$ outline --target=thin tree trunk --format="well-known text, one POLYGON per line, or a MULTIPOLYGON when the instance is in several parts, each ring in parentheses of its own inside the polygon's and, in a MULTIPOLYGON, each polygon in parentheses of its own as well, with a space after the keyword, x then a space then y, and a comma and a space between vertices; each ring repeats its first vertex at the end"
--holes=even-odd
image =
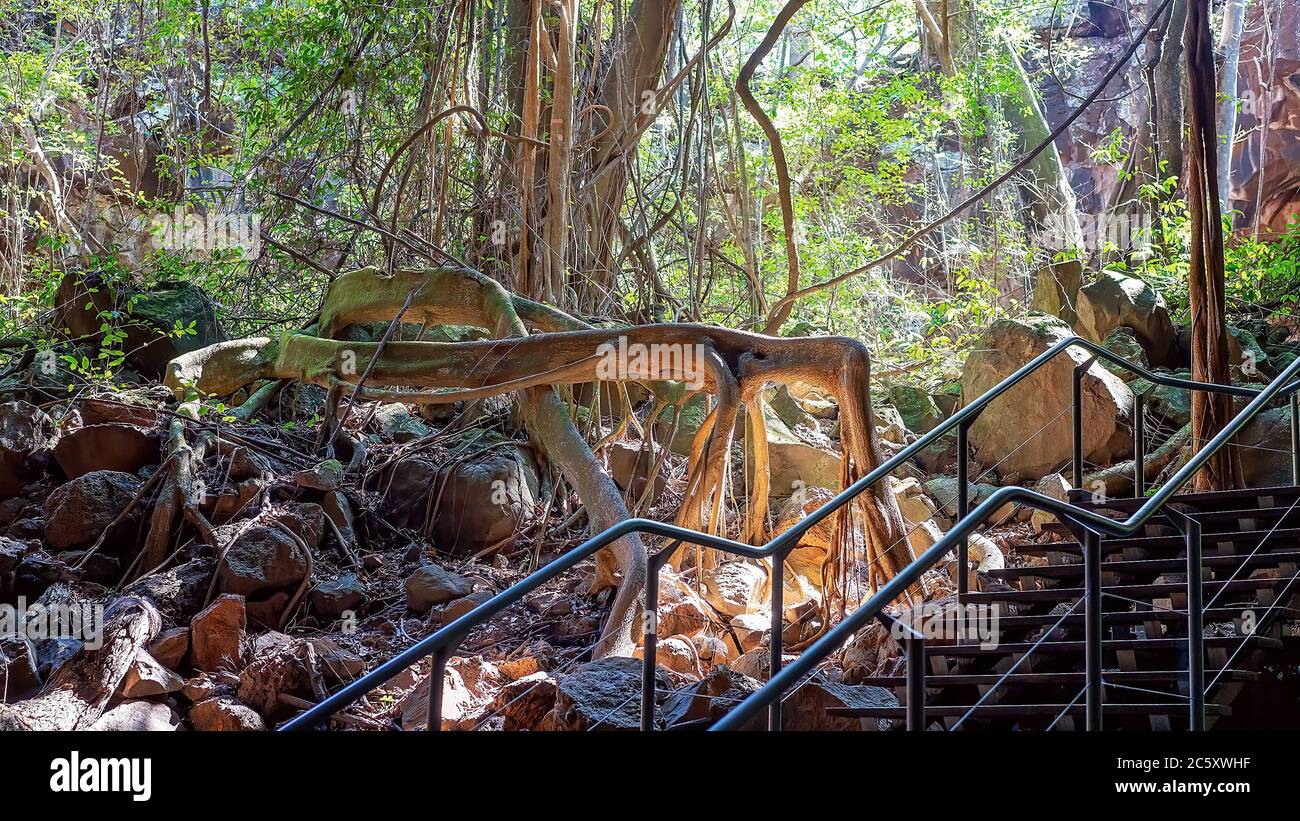
POLYGON ((1237 104, 1238 66, 1240 59, 1243 25, 1247 0, 1230 0, 1225 9, 1220 38, 1219 49, 1223 59, 1219 85, 1221 98, 1219 102, 1217 132, 1222 137, 1218 149, 1218 184, 1222 199, 1221 208, 1225 216, 1231 209, 1231 165, 1237 120, 1237 104))

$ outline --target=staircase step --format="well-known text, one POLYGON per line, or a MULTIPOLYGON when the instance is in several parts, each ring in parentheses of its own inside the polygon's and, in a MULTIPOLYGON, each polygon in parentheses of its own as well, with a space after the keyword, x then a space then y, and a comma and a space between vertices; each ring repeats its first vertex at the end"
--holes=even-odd
MULTIPOLYGON (((1300 542, 1300 528, 1278 528, 1272 529, 1202 534, 1203 553, 1209 555, 1226 545, 1234 548, 1234 552, 1249 553, 1262 543, 1266 549, 1293 548, 1300 542), (1239 552, 1235 548, 1246 548, 1239 552)), ((1181 554, 1185 547, 1185 538, 1180 535, 1166 536, 1140 536, 1108 539, 1102 538, 1102 556, 1112 555, 1127 549, 1135 549, 1164 554, 1181 554)), ((1081 545, 1076 541, 1062 541, 1020 545, 1013 548, 1020 555, 1044 555, 1050 553, 1082 553, 1081 545)))
MULTIPOLYGON (((1285 506, 1300 497, 1300 486, 1285 485, 1262 488, 1251 488, 1222 491, 1187 493, 1174 496, 1168 504, 1189 506, 1202 510, 1224 510, 1230 508, 1285 506)), ((1102 502, 1084 501, 1077 505, 1092 510, 1116 510, 1130 513, 1135 511, 1149 500, 1145 498, 1112 498, 1102 502)))
MULTIPOLYGON (((1104 673, 1103 678, 1108 681, 1125 684, 1140 684, 1181 683, 1187 680, 1188 670, 1174 671, 1113 671, 1104 673)), ((1004 685, 1017 686, 1081 684, 1085 681, 1085 672, 1071 672, 1039 673, 1014 673, 1006 677, 1004 685)), ((945 674, 931 673, 926 676, 927 687, 995 685, 1004 677, 999 673, 976 674, 945 674)), ((1221 677, 1218 669, 1206 669, 1207 680, 1231 681, 1256 681, 1260 675, 1253 671, 1234 669, 1225 670, 1221 677)), ((891 688, 906 687, 906 675, 868 677, 857 683, 864 685, 891 688)))
MULTIPOLYGON (((998 628, 1002 631, 1009 631, 1046 628, 1060 621, 1062 629, 1083 629, 1085 616, 1081 612, 1067 616, 1062 620, 1059 614, 1046 613, 1025 615, 998 615, 998 628)), ((1187 615, 1184 611, 1161 609, 1144 610, 1110 611, 1103 613, 1103 624, 1108 627, 1122 625, 1137 625, 1151 622, 1181 624, 1186 624, 1187 615)), ((1252 607, 1248 606, 1228 607, 1215 607, 1203 612, 1203 623, 1207 625, 1219 623, 1227 623, 1243 617, 1243 611, 1255 609, 1257 618, 1262 615, 1263 606, 1257 604, 1252 607)), ((1293 608, 1273 607, 1272 618, 1291 619, 1300 618, 1300 609, 1293 608)))
MULTIPOLYGON (((1086 705, 1082 703, 1070 704, 982 704, 972 710, 971 706, 961 705, 927 706, 925 712, 927 720, 933 718, 959 718, 970 712, 972 717, 991 717, 1008 718, 1038 716, 1054 717, 1059 715, 1080 716, 1085 714, 1086 705)), ((1189 708, 1187 702, 1168 702, 1164 703, 1107 703, 1103 705, 1103 715, 1185 715, 1189 708)), ((906 719, 906 707, 877 707, 861 708, 833 707, 826 710, 829 715, 852 718, 906 719)), ((1231 710, 1227 705, 1205 704, 1206 716, 1231 716, 1231 710)))
MULTIPOLYGON (((1194 514, 1206 534, 1233 530, 1236 523, 1242 520, 1254 520, 1258 525, 1265 523, 1273 524, 1279 521, 1287 523, 1300 522, 1300 504, 1287 506, 1256 508, 1235 508, 1223 510, 1199 511, 1194 514)), ((1057 521, 1049 521, 1042 525, 1043 530, 1050 533, 1067 537, 1074 536, 1069 528, 1057 521)), ((1176 526, 1164 513, 1158 513, 1148 520, 1147 526, 1161 525, 1177 530, 1176 526)))
MULTIPOLYGON (((1284 563, 1300 563, 1300 551, 1291 550, 1269 551, 1262 549, 1254 556, 1244 555, 1202 555, 1202 568, 1223 569, 1230 575, 1244 565, 1248 568, 1275 567, 1284 563)), ((1102 563, 1102 572, 1126 575, 1158 575, 1168 573, 1185 573, 1187 566, 1185 559, 1149 559, 1122 561, 1106 561, 1102 563)), ((1049 579, 1079 578, 1083 575, 1084 567, 1082 563, 1022 566, 987 571, 990 577, 1006 580, 1031 577, 1049 579)))
MULTIPOLYGON (((1035 647, 1033 642, 1018 642, 1000 643, 987 648, 975 643, 957 645, 927 643, 925 649, 928 656, 978 656, 1023 654, 1029 652, 1055 654, 1077 654, 1081 656, 1085 651, 1085 643, 1082 639, 1061 641, 1045 641, 1035 647)), ((1103 651, 1149 651, 1186 650, 1187 638, 1149 638, 1145 639, 1116 639, 1103 641, 1103 651)), ((1253 642, 1259 648, 1277 649, 1283 646, 1281 640, 1256 634, 1245 637, 1204 637, 1204 648, 1234 650, 1245 641, 1253 642)))
MULTIPOLYGON (((968 593, 962 600, 963 604, 991 604, 995 602, 1010 602, 1028 604, 1041 604, 1072 601, 1084 595, 1083 588, 1070 587, 1035 590, 1017 590, 968 593)), ((1186 583, 1155 583, 1130 585, 1104 585, 1105 592, 1127 599, 1142 601, 1163 598, 1186 592, 1186 583)), ((1223 588, 1227 586, 1229 595, 1249 591, 1284 587, 1290 582, 1291 578, 1262 579, 1239 579, 1231 581, 1207 581, 1202 586, 1207 602, 1223 588)))

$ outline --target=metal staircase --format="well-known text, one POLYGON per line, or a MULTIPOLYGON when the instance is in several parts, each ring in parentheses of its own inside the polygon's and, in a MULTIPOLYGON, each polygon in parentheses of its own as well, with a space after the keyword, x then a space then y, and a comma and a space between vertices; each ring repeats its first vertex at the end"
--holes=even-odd
POLYGON ((1138 726, 1205 728, 1210 720, 1229 713, 1233 699, 1259 668, 1262 654, 1278 645, 1276 633, 1294 598, 1300 555, 1300 487, 1208 494, 1179 494, 1203 463, 1261 411, 1277 401, 1290 400, 1294 482, 1300 486, 1300 359, 1263 389, 1204 384, 1152 373, 1078 337, 1057 343, 766 545, 754 546, 646 519, 630 519, 598 534, 283 725, 280 730, 311 729, 423 658, 431 658, 428 728, 440 728, 443 668, 471 630, 621 537, 634 532, 662 537, 668 544, 650 555, 643 658, 642 729, 654 729, 657 573, 681 545, 692 544, 771 563, 770 679, 708 729, 739 730, 765 710, 769 730, 782 728, 781 701, 861 629, 877 619, 906 635, 907 675, 868 681, 901 690, 903 707, 834 711, 872 724, 885 717, 912 729, 998 727, 1035 729, 1076 727, 1097 728, 1138 726), (991 401, 1070 348, 1084 349, 1091 357, 1074 368, 1074 485, 1083 484, 1081 379, 1095 359, 1104 359, 1157 385, 1224 393, 1251 399, 1235 418, 1176 474, 1146 497, 1142 469, 1145 440, 1139 407, 1135 415, 1136 499, 1091 503, 1066 503, 1020 487, 1002 487, 971 511, 968 502, 967 433, 991 401), (958 436, 958 520, 945 536, 792 661, 783 666, 781 590, 785 559, 810 529, 954 428, 958 436), (997 646, 932 643, 885 611, 921 576, 954 552, 967 567, 967 538, 996 511, 1010 502, 1052 513, 1075 540, 1041 546, 1051 561, 1046 566, 1010 568, 994 577, 1021 586, 999 591, 968 592, 965 573, 958 573, 958 602, 999 606, 997 646), (1239 634, 1205 637, 1205 625, 1233 623, 1239 634))

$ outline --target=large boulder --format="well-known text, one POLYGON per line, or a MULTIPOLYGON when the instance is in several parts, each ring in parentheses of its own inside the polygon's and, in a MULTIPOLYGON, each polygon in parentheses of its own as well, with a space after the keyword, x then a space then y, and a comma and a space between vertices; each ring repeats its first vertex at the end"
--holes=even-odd
POLYGON ((76 478, 97 470, 109 470, 133 474, 141 468, 158 462, 160 453, 158 436, 153 431, 133 425, 111 423, 87 425, 65 432, 54 449, 54 457, 67 477, 76 478))
MULTIPOLYGON (((231 544, 218 573, 221 592, 250 597, 258 597, 298 586, 307 572, 309 559, 296 541, 279 527, 257 524, 247 529, 231 544)), ((222 527, 232 528, 237 526, 229 525, 222 527)))
POLYGON ((24 401, 0 403, 0 501, 15 497, 29 481, 39 477, 41 471, 29 463, 29 458, 52 445, 56 439, 57 431, 50 417, 34 405, 24 401))
MULTIPOLYGON (((132 501, 140 490, 141 482, 133 475, 115 471, 102 470, 85 474, 55 489, 45 500, 46 542, 57 551, 90 546, 107 530, 132 501)), ((138 515, 138 510, 128 519, 138 515)))
POLYGON ((386 495, 386 509, 391 523, 399 527, 426 528, 428 511, 432 510, 432 528, 435 541, 441 551, 472 554, 499 543, 518 531, 521 525, 532 518, 540 501, 540 484, 537 467, 530 453, 521 447, 510 444, 495 448, 471 459, 440 465, 417 458, 403 459, 395 466, 386 495))
POLYGON ((1082 285, 1082 265, 1077 259, 1046 264, 1035 272, 1035 287, 1031 303, 1032 310, 1060 318, 1069 324, 1073 324, 1077 318, 1076 305, 1079 291, 1082 285))
POLYGON ((408 608, 417 613, 426 613, 433 607, 470 594, 473 590, 473 584, 469 579, 448 571, 435 563, 419 567, 405 582, 405 586, 408 608))
MULTIPOLYGON (((559 679, 554 707, 551 716, 552 725, 555 729, 579 731, 604 730, 635 730, 640 729, 642 660, 622 657, 610 657, 587 663, 559 679)), ((657 687, 665 686, 663 682, 657 682, 657 687)))
MULTIPOLYGON (((1054 471, 1071 459, 1073 442, 1071 417, 1073 369, 1089 359, 1089 353, 1074 346, 1060 354, 992 401, 972 426, 969 438, 977 460, 987 466, 994 466, 1004 476, 1015 475, 1035 480, 1054 471)), ((970 403, 1044 351, 1072 335, 1069 327, 1056 318, 1034 315, 1022 320, 1006 319, 995 322, 973 348, 962 370, 963 401, 970 403)), ((1083 457, 1094 464, 1107 465, 1132 450, 1132 436, 1128 424, 1134 399, 1132 392, 1121 380, 1094 362, 1082 378, 1083 457)))
POLYGON ((1101 344, 1115 328, 1126 327, 1132 329, 1152 365, 1161 366, 1170 362, 1175 350, 1176 333, 1163 298, 1150 286, 1141 280, 1118 273, 1105 271, 1093 282, 1083 287, 1079 293, 1077 326, 1081 335, 1101 344))
POLYGON ((160 379, 167 363, 175 357, 226 340, 225 335, 218 322, 214 305, 201 288, 189 282, 163 281, 146 290, 136 290, 114 283, 111 277, 97 271, 83 272, 69 272, 60 283, 56 296, 56 324, 73 336, 98 340, 103 332, 101 314, 109 313, 120 318, 121 330, 126 336, 121 345, 131 366, 145 376, 160 379))
POLYGON ((1290 423, 1290 408, 1283 407, 1262 412, 1247 424, 1237 436, 1237 456, 1239 460, 1245 487, 1265 487, 1289 485, 1293 482, 1291 458, 1290 423))
POLYGON ((785 497, 807 487, 835 488, 839 486, 840 474, 840 455, 826 448, 813 444, 797 435, 769 408, 765 415, 769 468, 769 485, 771 495, 785 497))

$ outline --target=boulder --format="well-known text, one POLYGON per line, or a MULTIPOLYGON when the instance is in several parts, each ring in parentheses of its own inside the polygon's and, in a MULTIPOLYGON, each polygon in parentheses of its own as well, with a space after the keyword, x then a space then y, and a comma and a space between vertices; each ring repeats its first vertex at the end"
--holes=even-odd
MULTIPOLYGON (((957 507, 958 485, 956 478, 948 476, 936 476, 926 481, 923 487, 943 515, 955 521, 957 517, 957 507)), ((978 505, 986 500, 1000 488, 986 483, 973 483, 969 485, 968 497, 969 509, 973 510, 978 505)), ((1008 503, 998 508, 988 520, 990 524, 1007 523, 1015 516, 1015 503, 1008 503)))
POLYGON ((1117 272, 1103 271, 1095 281, 1083 287, 1079 293, 1077 326, 1081 335, 1100 343, 1116 328, 1127 327, 1133 330, 1138 341, 1146 351, 1151 365, 1162 366, 1168 364, 1174 355, 1176 335, 1164 298, 1143 281, 1117 272))
MULTIPOLYGON (((141 486, 140 480, 130 474, 115 471, 103 470, 84 474, 55 489, 45 500, 46 542, 57 551, 85 547, 94 543, 136 496, 141 486)), ((139 515, 138 508, 128 519, 133 519, 139 515)), ((134 523, 125 521, 120 527, 134 523)))
POLYGON ((187 627, 195 615, 203 608, 214 573, 215 563, 212 558, 200 557, 160 572, 150 574, 130 584, 124 592, 139 596, 151 602, 159 612, 166 627, 187 627))
POLYGON ((307 573, 309 559, 295 541, 279 527, 257 523, 246 530, 231 544, 218 572, 220 590, 225 593, 249 597, 264 597, 275 592, 297 587, 307 573))
POLYGON ((405 405, 394 403, 380 405, 374 414, 374 422, 384 435, 400 443, 410 442, 428 436, 431 432, 430 427, 411 413, 405 405))
POLYGON ((193 666, 198 670, 213 673, 223 670, 238 670, 242 661, 242 647, 247 621, 243 596, 224 594, 194 618, 191 624, 191 653, 193 666))
MULTIPOLYGON (((620 488, 630 493, 633 500, 639 499, 645 491, 648 476, 655 460, 663 450, 657 446, 653 458, 640 442, 617 441, 607 446, 604 452, 608 456, 610 475, 620 488)), ((654 496, 662 494, 667 484, 666 476, 668 472, 667 465, 663 465, 655 479, 654 496)))
POLYGON ((148 646, 148 651, 160 664, 173 671, 180 670, 189 653, 189 627, 175 627, 163 630, 148 646))
MULTIPOLYGON (((1104 348, 1124 360, 1148 369, 1150 364, 1145 350, 1138 341, 1133 329, 1126 327, 1120 327, 1110 332, 1101 344, 1104 348)), ((1102 366, 1128 384, 1141 377, 1135 372, 1106 360, 1102 360, 1102 366)))
MULTIPOLYGON (((573 672, 559 678, 551 719, 555 729, 577 731, 606 730, 639 730, 641 707, 640 701, 642 662, 634 658, 610 657, 582 664, 573 672)), ((656 687, 666 687, 666 682, 658 681, 656 687)))
POLYGON ((345 612, 358 610, 366 599, 366 587, 359 579, 355 572, 341 573, 337 579, 317 585, 312 589, 309 597, 312 609, 318 616, 328 619, 339 619, 345 612))
POLYGON ((322 701, 327 695, 315 650, 311 643, 299 640, 291 640, 265 652, 258 653, 240 672, 237 696, 240 702, 255 709, 265 718, 273 718, 288 713, 296 712, 297 708, 285 705, 279 699, 279 695, 288 695, 314 702, 322 701))
POLYGON ((546 715, 554 708, 557 690, 555 678, 543 671, 539 671, 509 682, 498 691, 492 705, 492 711, 503 718, 503 729, 507 731, 532 730, 538 729, 546 715))
POLYGON ((704 599, 723 615, 736 616, 750 611, 760 604, 760 595, 767 579, 767 573, 759 566, 743 560, 724 561, 713 568, 703 571, 704 599))
POLYGON ((825 681, 811 681, 794 689, 786 698, 782 712, 782 729, 788 731, 855 731, 863 729, 863 722, 876 722, 876 719, 862 719, 829 715, 828 710, 835 708, 860 708, 899 707, 898 699, 887 689, 873 686, 836 683, 825 681))
MULTIPOLYGON (((1040 479, 1033 487, 1033 491, 1063 502, 1068 502, 1069 491, 1072 489, 1071 484, 1061 473, 1053 473, 1040 479)), ((1031 515, 1031 523, 1035 532, 1040 534, 1046 525, 1057 521, 1056 515, 1043 511, 1034 509, 1031 515)))
POLYGON ((54 450, 54 457, 66 476, 74 479, 95 471, 105 470, 133 474, 145 466, 159 463, 159 439, 152 431, 128 424, 109 423, 89 425, 64 432, 54 450))
MULTIPOLYGON (((704 720, 715 721, 721 718, 736 704, 759 689, 759 681, 738 671, 720 665, 701 680, 671 693, 664 701, 662 709, 665 725, 670 728, 704 720)), ((766 712, 747 722, 743 730, 760 730, 766 728, 766 712)))
POLYGON ((1077 318, 1076 305, 1079 291, 1082 285, 1082 263, 1076 259, 1046 264, 1035 272, 1035 286, 1030 308, 1038 312, 1058 317, 1072 326, 1077 318))
POLYGON ((30 457, 50 447, 56 441, 57 432, 51 418, 34 405, 24 401, 0 403, 0 501, 16 497, 27 483, 39 477, 41 471, 29 462, 30 457))
POLYGON ((481 589, 441 605, 436 606, 430 610, 430 620, 432 624, 440 625, 449 623, 472 611, 492 598, 495 594, 492 590, 481 589))
POLYGON ((531 454, 521 447, 509 445, 495 448, 471 459, 441 466, 419 458, 402 459, 395 467, 386 494, 385 508, 391 523, 398 527, 424 528, 431 494, 437 504, 433 512, 433 535, 440 549, 451 553, 472 554, 499 543, 518 532, 521 526, 532 518, 540 502, 538 470, 531 454))
POLYGON ((131 699, 158 696, 180 691, 184 684, 183 680, 145 650, 140 650, 128 669, 121 686, 120 693, 122 697, 131 699))
POLYGON ((771 494, 777 496, 788 496, 800 489, 811 487, 838 487, 840 474, 840 455, 827 449, 809 443, 795 434, 774 414, 768 413, 766 417, 769 461, 769 477, 771 494))
POLYGON ((888 395, 890 402, 898 411, 908 430, 921 434, 928 432, 943 422, 945 417, 930 394, 919 386, 908 384, 897 384, 890 388, 888 395))
MULTIPOLYGON (((991 402, 970 429, 970 441, 978 461, 987 466, 995 466, 1004 475, 1016 474, 1034 481, 1068 463, 1072 454, 1072 375, 1074 367, 1090 358, 1085 350, 1070 347, 991 402)), ((1045 350, 1072 335, 1067 325, 1051 317, 1033 316, 1023 320, 1004 319, 993 323, 968 356, 962 375, 963 398, 968 404, 1045 350)), ((1094 362, 1082 377, 1084 458, 1097 465, 1107 465, 1131 451, 1132 439, 1128 425, 1134 394, 1121 380, 1094 362)))
POLYGON ((449 571, 436 564, 428 564, 419 568, 406 579, 405 586, 408 608, 415 613, 427 613, 432 607, 470 594, 474 588, 472 582, 464 577, 449 571))
MULTIPOLYGON (((669 636, 660 638, 656 643, 656 665, 684 675, 693 680, 702 677, 703 672, 692 640, 684 636, 669 636)), ((644 657, 644 647, 638 647, 634 652, 634 657, 639 659, 644 657)))
POLYGON ((1246 487, 1269 487, 1293 484, 1291 457, 1290 420, 1290 408, 1284 407, 1261 412, 1245 426, 1238 435, 1236 452, 1246 487))
MULTIPOLYGON (((1139 379, 1132 382, 1130 386, 1134 392, 1145 394, 1145 409, 1154 422, 1171 430, 1176 431, 1191 422, 1191 392, 1186 389, 1155 384, 1143 379, 1139 379)), ((1190 380, 1191 375, 1189 370, 1181 370, 1167 374, 1173 377, 1190 380)))
POLYGON ((256 731, 265 730, 266 726, 261 717, 256 711, 229 696, 218 696, 198 702, 190 709, 188 717, 194 729, 200 731, 256 731))
POLYGON ((804 408, 802 404, 793 397, 788 386, 783 384, 770 390, 765 396, 767 406, 788 428, 793 429, 801 426, 817 430, 816 418, 804 408))
POLYGON ((167 704, 147 700, 136 699, 121 701, 103 713, 97 721, 89 728, 93 731, 152 732, 165 732, 176 731, 179 727, 179 719, 167 704))
POLYGON ((37 667, 36 651, 31 642, 23 635, 0 635, 0 703, 12 703, 33 695, 39 690, 42 683, 37 667))

